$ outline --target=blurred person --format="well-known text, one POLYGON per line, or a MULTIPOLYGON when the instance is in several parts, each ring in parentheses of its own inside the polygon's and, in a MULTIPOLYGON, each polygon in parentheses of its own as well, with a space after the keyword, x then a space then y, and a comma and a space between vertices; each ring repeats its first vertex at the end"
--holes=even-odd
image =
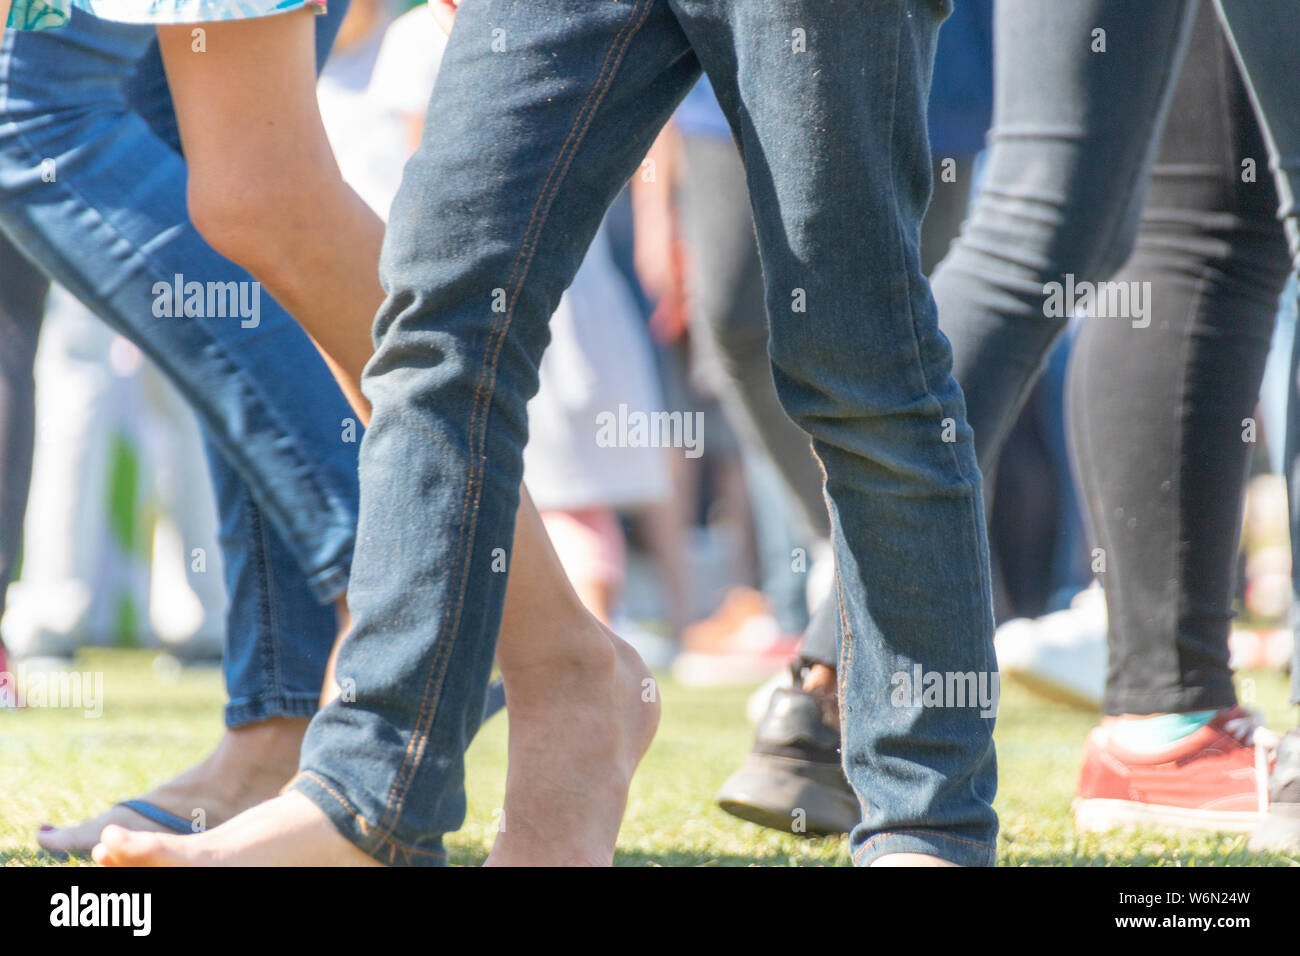
MULTIPOLYGON (((1079 782, 1076 822, 1087 829, 1139 822, 1208 829, 1251 829, 1265 804, 1256 783, 1266 737, 1237 703, 1228 661, 1228 634, 1247 451, 1241 429, 1253 411, 1277 300, 1288 271, 1271 184, 1243 175, 1243 165, 1266 151, 1212 9, 1193 3, 1101 3, 1054 9, 1000 0, 997 49, 1017 52, 997 60, 998 106, 985 189, 958 243, 935 275, 935 286, 982 455, 992 456, 1043 355, 1075 309, 1052 307, 1049 297, 1077 283, 1111 280, 1100 288, 1134 290, 1129 312, 1114 316, 1089 307, 1074 348, 1069 388, 1071 446, 1091 520, 1094 566, 1107 593, 1109 658, 1103 725, 1090 735, 1079 782), (1076 135, 1009 135, 1047 123, 1076 135)), ((1079 647, 1061 637, 1025 658, 1009 640, 999 653, 1008 670, 1050 679, 1052 669, 1081 677, 1079 647)))
POLYGON ((622 279, 614 268, 605 233, 599 230, 550 322, 552 341, 539 366, 539 392, 528 404, 529 439, 523 455, 524 477, 565 570, 589 610, 606 625, 614 620, 626 572, 626 545, 617 513, 639 511, 648 505, 665 500, 669 493, 668 456, 676 451, 652 446, 601 446, 592 440, 601 422, 616 420, 623 409, 648 415, 664 406, 644 331, 622 279))
POLYGON ((26 515, 24 573, 13 588, 11 606, 2 623, 10 649, 30 673, 42 657, 55 667, 81 644, 162 646, 185 657, 219 657, 226 609, 213 499, 197 428, 179 396, 135 347, 95 320, 71 295, 56 287, 44 319, 36 365, 38 432, 33 469, 33 489, 26 515))
MULTIPOLYGON (((1294 159, 1300 149, 1300 113, 1291 94, 1289 80, 1299 69, 1297 24, 1290 7, 1272 2, 1262 10, 1235 0, 1222 0, 1217 5, 1260 120, 1279 197, 1279 209, 1291 256, 1292 274, 1300 263, 1300 223, 1297 219, 1296 197, 1300 192, 1300 173, 1294 159)), ((1252 834, 1251 849, 1300 852, 1300 729, 1292 728, 1279 743, 1275 766, 1269 782, 1268 811, 1258 829, 1252 834)), ((1287 474, 1291 513, 1292 632, 1291 703, 1300 706, 1300 641, 1294 640, 1295 622, 1300 619, 1300 602, 1295 597, 1300 584, 1300 495, 1296 492, 1300 471, 1300 337, 1293 336, 1286 440, 1287 474)))
POLYGON ((690 309, 692 378, 717 397, 737 442, 753 509, 762 593, 746 588, 733 589, 711 615, 685 631, 686 646, 674 669, 678 676, 727 674, 742 680, 759 679, 788 665, 788 641, 807 626, 807 572, 815 554, 826 557, 829 521, 821 491, 821 474, 806 437, 780 406, 767 352, 768 330, 763 281, 742 162, 724 114, 705 76, 691 89, 674 115, 672 144, 680 153, 675 215, 680 216, 685 255, 672 281, 684 284, 690 309), (771 467, 776 466, 782 482, 772 481, 771 467))

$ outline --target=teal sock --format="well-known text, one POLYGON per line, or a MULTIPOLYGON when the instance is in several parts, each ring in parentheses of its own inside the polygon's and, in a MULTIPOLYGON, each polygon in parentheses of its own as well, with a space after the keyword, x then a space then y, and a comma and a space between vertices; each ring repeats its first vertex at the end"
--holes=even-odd
POLYGON ((1168 714, 1145 718, 1117 720, 1109 726, 1111 738, 1119 745, 1129 750, 1143 752, 1160 750, 1197 731, 1210 722, 1218 711, 1213 709, 1192 712, 1168 714))

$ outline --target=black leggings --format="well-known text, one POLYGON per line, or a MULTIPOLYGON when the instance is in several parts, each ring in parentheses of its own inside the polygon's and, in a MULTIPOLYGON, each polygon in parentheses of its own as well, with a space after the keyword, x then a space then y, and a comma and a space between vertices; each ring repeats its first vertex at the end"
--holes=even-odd
POLYGON ((1231 706, 1236 701, 1227 657, 1243 487, 1252 447, 1252 419, 1281 292, 1291 269, 1266 149, 1232 56, 1209 3, 1202 4, 1147 193, 1136 249, 1112 283, 1150 283, 1149 327, 1137 328, 1126 318, 1088 318, 1076 341, 1067 388, 1068 423, 1073 461, 1089 521, 1095 568, 1106 592, 1109 615, 1109 667, 1105 705, 1106 714, 1171 712, 1231 706))

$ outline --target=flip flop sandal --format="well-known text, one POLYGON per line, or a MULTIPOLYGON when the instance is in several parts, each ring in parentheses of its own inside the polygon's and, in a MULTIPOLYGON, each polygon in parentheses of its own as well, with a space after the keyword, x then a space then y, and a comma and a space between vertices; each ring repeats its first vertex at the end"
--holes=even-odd
POLYGON ((140 799, 121 801, 118 805, 125 807, 176 834, 183 835, 190 835, 197 832, 190 821, 169 812, 147 801, 140 799))
MULTIPOLYGON (((168 831, 180 835, 189 835, 196 832, 189 821, 142 799, 133 799, 120 802, 118 805, 129 809, 164 828, 168 831)), ((65 861, 69 859, 89 860, 91 856, 88 850, 55 851, 42 849, 43 854, 57 861, 65 861)))

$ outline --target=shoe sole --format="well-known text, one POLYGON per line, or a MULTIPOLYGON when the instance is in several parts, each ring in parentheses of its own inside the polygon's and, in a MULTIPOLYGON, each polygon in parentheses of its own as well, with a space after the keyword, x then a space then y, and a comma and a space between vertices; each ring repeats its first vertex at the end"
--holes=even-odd
POLYGON ((1088 832, 1101 832, 1128 827, 1147 826, 1181 830, 1245 833, 1255 830, 1261 822, 1261 815, 1254 811, 1219 811, 1150 804, 1115 799, 1094 798, 1074 801, 1073 811, 1076 828, 1088 832))
POLYGON ((811 768, 805 762, 761 754, 749 754, 739 769, 723 785, 716 797, 717 806, 729 814, 758 825, 799 836, 818 836, 846 834, 857 824, 861 814, 856 799, 850 791, 828 785, 799 772, 800 768, 811 768), (800 810, 804 811, 802 819, 796 814, 800 810), (795 829, 802 822, 802 829, 795 829))
POLYGON ((1248 844, 1248 849, 1253 852, 1300 853, 1300 806, 1290 805, 1283 806, 1275 805, 1261 822, 1248 844))

